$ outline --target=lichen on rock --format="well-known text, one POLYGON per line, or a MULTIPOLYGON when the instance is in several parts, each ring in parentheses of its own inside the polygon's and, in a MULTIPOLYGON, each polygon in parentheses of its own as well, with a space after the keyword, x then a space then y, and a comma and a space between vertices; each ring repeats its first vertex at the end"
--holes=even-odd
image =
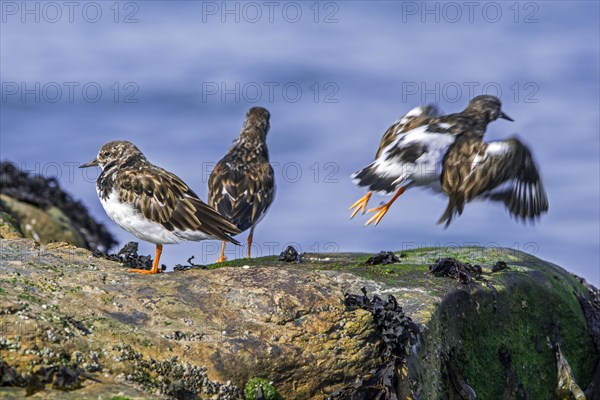
POLYGON ((2 398, 19 399, 30 389, 47 398, 92 399, 120 396, 149 399, 187 398, 220 399, 242 399, 246 384, 258 376, 273 384, 282 398, 324 399, 357 382, 369 382, 369 376, 384 365, 387 331, 382 330, 372 312, 344 305, 345 294, 359 294, 361 287, 385 300, 391 294, 404 315, 419 327, 418 341, 409 342, 403 363, 393 366, 397 383, 394 395, 441 400, 471 390, 480 398, 501 398, 506 393, 520 393, 531 398, 553 398, 558 382, 555 345, 560 337, 560 348, 574 381, 585 391, 598 374, 599 356, 580 299, 591 300, 590 291, 580 280, 560 268, 529 255, 507 249, 451 248, 405 250, 398 261, 384 266, 366 264, 369 254, 304 255, 302 263, 287 263, 270 256, 251 260, 252 268, 241 268, 249 260, 239 260, 153 276, 130 274, 116 261, 93 257, 90 251, 65 244, 39 245, 28 239, 0 240, 0 370, 2 398), (496 289, 496 296, 481 278, 467 285, 448 277, 437 277, 429 273, 429 265, 446 256, 481 267, 481 277, 496 289), (68 392, 54 388, 57 375, 67 384, 68 392), (492 274, 492 267, 501 259, 508 267, 492 274), (25 377, 26 381, 16 381, 14 376, 25 377), (45 374, 54 370, 52 380, 45 374))

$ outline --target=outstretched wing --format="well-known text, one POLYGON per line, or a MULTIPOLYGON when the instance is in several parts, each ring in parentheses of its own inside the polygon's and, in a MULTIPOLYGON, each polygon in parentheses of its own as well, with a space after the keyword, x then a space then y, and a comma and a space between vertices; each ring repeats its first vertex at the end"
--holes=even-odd
POLYGON ((162 224, 170 231, 176 230, 185 231, 200 231, 215 238, 240 244, 229 236, 240 233, 238 228, 205 203, 177 176, 161 168, 154 166, 149 166, 141 170, 123 170, 116 181, 120 200, 129 202, 146 218, 154 222, 162 224))
POLYGON ((275 190, 273 169, 268 162, 261 162, 248 165, 237 163, 231 163, 221 160, 215 167, 209 179, 209 203, 223 215, 230 219, 242 232, 257 223, 265 214, 271 204, 274 197, 275 190))
POLYGON ((450 151, 444 166, 443 181, 443 189, 450 196, 448 207, 439 222, 449 224, 455 214, 461 214, 466 203, 476 198, 482 198, 503 203, 511 214, 520 220, 533 220, 548 210, 548 200, 539 173, 528 148, 518 138, 511 138, 506 140, 483 143, 477 140, 472 140, 454 148, 450 151), (466 150, 471 154, 467 157, 460 157, 466 150))
POLYGON ((420 126, 425 125, 432 119, 439 116, 439 111, 435 105, 422 105, 412 109, 405 115, 387 129, 381 139, 375 158, 379 158, 383 150, 393 142, 401 134, 406 133, 420 126))

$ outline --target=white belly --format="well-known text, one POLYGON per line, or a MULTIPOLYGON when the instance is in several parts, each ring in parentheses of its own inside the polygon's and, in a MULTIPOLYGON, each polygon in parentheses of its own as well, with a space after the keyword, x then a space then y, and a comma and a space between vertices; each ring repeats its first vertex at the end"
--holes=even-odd
POLYGON ((428 152, 418 159, 416 160, 414 170, 409 179, 417 186, 424 186, 429 187, 435 191, 441 192, 442 190, 440 181, 442 172, 444 156, 450 145, 443 142, 438 146, 432 146, 428 152))
POLYGON ((114 189, 107 199, 100 198, 101 203, 107 214, 110 218, 122 228, 129 232, 140 239, 155 244, 173 244, 188 240, 198 241, 213 238, 202 232, 186 230, 182 231, 177 230, 169 231, 161 224, 148 220, 129 203, 122 203, 118 201, 118 194, 114 189))
POLYGON ((441 191, 439 184, 441 177, 443 160, 446 153, 455 140, 454 136, 447 134, 426 132, 427 126, 415 128, 404 136, 399 138, 385 149, 382 154, 374 163, 375 170, 381 177, 396 177, 394 184, 403 184, 407 182, 412 186, 421 186, 430 187, 436 191, 441 191), (394 151, 396 146, 400 147, 413 145, 421 143, 426 145, 427 151, 413 162, 404 162, 398 157, 389 157, 389 154, 394 151))

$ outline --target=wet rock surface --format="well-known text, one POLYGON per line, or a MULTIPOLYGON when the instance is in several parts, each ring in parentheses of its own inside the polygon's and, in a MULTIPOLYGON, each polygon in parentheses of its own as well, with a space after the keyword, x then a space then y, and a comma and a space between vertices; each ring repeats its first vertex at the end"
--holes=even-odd
POLYGON ((446 399, 459 393, 476 394, 477 398, 501 398, 507 392, 530 398, 552 398, 558 386, 556 349, 550 338, 560 335, 561 363, 569 366, 569 375, 583 391, 592 383, 599 359, 593 338, 596 307, 582 305, 595 299, 582 282, 557 266, 513 250, 469 248, 418 249, 404 252, 397 262, 383 266, 366 264, 370 254, 305 254, 301 263, 289 263, 273 257, 237 260, 152 276, 129 274, 120 262, 92 256, 92 252, 64 244, 39 245, 30 239, 0 240, 0 398, 19 399, 31 392, 31 398, 94 399, 121 396, 133 399, 243 399, 247 383, 262 377, 285 399, 325 399, 344 392, 352 399, 368 399, 377 381, 386 384, 381 399, 406 398, 446 399), (481 274, 497 291, 495 312, 493 291, 486 285, 463 285, 459 280, 433 276, 428 267, 443 257, 481 266, 481 274), (509 267, 492 274, 491 269, 501 259, 509 267))

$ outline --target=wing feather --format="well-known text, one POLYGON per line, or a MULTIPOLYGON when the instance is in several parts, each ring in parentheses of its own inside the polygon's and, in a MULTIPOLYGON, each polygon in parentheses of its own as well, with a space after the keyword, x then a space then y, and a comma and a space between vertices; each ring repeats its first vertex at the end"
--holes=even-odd
POLYGON ((213 237, 239 244, 229 236, 240 233, 239 229, 213 209, 200 200, 196 194, 177 176, 161 168, 151 165, 147 165, 142 169, 120 171, 118 192, 120 200, 130 202, 144 217, 154 222, 162 224, 169 230, 192 231, 200 231, 213 237))
POLYGON ((503 203, 512 216, 524 221, 529 220, 534 220, 548 210, 548 200, 537 167, 529 150, 519 139, 515 138, 499 141, 484 143, 476 139, 466 138, 450 150, 446 160, 442 180, 443 188, 449 197, 448 207, 439 222, 448 225, 456 214, 460 215, 466 203, 476 198, 486 199, 503 203))
POLYGON ((275 189, 274 180, 274 172, 268 161, 258 162, 247 165, 240 163, 231 164, 221 159, 211 174, 209 182, 209 203, 223 215, 227 217, 242 231, 256 224, 265 214, 273 201, 275 189))
POLYGON ((433 105, 423 105, 414 108, 393 124, 386 130, 381 139, 375 158, 379 158, 384 149, 392 143, 400 135, 408 132, 420 126, 428 124, 431 118, 439 117, 439 110, 433 105))

